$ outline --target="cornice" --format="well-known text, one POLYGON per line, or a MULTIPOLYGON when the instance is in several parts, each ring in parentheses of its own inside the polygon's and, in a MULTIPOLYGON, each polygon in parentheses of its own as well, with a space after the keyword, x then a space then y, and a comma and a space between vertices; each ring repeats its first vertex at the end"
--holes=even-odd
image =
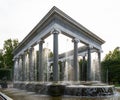
POLYGON ((98 41, 101 45, 106 42, 104 40, 100 38, 96 35, 83 26, 79 23, 66 14, 62 11, 56 7, 54 6, 41 20, 31 31, 22 41, 18 46, 13 52, 14 53, 21 47, 23 46, 30 41, 32 37, 33 37, 39 33, 40 30, 41 32, 43 28, 44 29, 46 25, 48 25, 53 19, 53 21, 58 17, 60 17, 64 22, 64 20, 73 26, 77 28, 77 29, 82 31, 85 35, 90 37, 91 38, 96 40, 94 41, 98 41))

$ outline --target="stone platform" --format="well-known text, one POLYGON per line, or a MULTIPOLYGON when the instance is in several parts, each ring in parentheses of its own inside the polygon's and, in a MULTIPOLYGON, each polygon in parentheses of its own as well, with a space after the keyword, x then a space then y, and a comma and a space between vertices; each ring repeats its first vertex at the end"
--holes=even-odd
POLYGON ((114 86, 92 86, 78 85, 69 85, 71 86, 66 86, 65 93, 65 95, 78 96, 93 96, 91 97, 100 96, 107 96, 114 95, 114 90, 115 92, 114 86))
POLYGON ((64 95, 71 96, 84 96, 82 97, 86 96, 90 97, 103 96, 110 96, 115 94, 115 90, 114 85, 109 85, 97 84, 93 85, 95 84, 83 84, 85 85, 77 84, 69 84, 65 83, 67 84, 63 83, 65 84, 61 83, 45 83, 35 82, 31 83, 33 82, 29 83, 28 82, 26 83, 14 83, 14 88, 16 88, 29 91, 30 92, 35 92, 39 94, 49 95, 54 96, 60 96, 64 95))

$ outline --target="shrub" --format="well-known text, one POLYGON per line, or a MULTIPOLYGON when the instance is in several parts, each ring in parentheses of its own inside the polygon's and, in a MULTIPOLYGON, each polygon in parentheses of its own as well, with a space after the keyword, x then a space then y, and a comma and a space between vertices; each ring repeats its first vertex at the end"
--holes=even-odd
POLYGON ((6 81, 11 81, 12 79, 12 70, 10 69, 0 69, 0 80, 3 80, 5 78, 8 80, 6 81))

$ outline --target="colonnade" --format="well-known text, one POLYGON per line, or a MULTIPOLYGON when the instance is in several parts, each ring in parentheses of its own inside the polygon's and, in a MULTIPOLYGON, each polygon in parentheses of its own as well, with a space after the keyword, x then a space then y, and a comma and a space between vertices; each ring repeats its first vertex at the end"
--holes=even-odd
MULTIPOLYGON (((39 58, 38 69, 36 69, 35 64, 34 47, 34 46, 29 47, 28 49, 23 52, 25 53, 23 53, 18 56, 14 58, 14 80, 17 81, 36 81, 36 78, 37 74, 36 70, 38 70, 38 81, 44 81, 43 76, 44 78, 43 68, 44 70, 43 61, 43 46, 44 40, 42 39, 39 40, 41 41, 37 41, 37 43, 39 46, 39 58)), ((58 65, 59 59, 58 49, 59 35, 60 31, 54 29, 54 30, 50 32, 53 34, 53 81, 57 81, 61 80, 59 78, 59 63, 58 65)), ((73 38, 74 47, 73 60, 73 72, 74 70, 73 79, 74 81, 78 81, 79 80, 79 76, 80 72, 79 74, 78 59, 78 43, 81 41, 77 38, 73 38)), ((91 45, 88 45, 87 56, 88 61, 87 61, 88 63, 86 73, 87 77, 86 81, 91 81, 91 47, 92 49, 91 45)), ((81 70, 82 74, 81 76, 82 78, 80 79, 84 80, 84 64, 85 56, 83 56, 83 60, 82 71, 81 70)), ((100 65, 100 61, 101 57, 100 52, 98 52, 99 65, 100 65)), ((64 62, 62 62, 62 71, 65 71, 63 70, 64 68, 64 62)), ((61 77, 64 77, 64 73, 61 77)), ((98 51, 100 51, 99 49, 98 51)))

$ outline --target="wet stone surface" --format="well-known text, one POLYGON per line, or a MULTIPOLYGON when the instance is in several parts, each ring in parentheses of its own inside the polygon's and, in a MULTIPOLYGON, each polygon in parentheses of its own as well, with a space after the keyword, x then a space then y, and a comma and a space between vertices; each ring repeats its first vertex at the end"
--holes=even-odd
POLYGON ((96 87, 92 88, 87 87, 89 88, 84 87, 86 88, 80 87, 77 88, 73 87, 66 87, 65 91, 65 95, 78 96, 88 96, 92 97, 99 96, 105 96, 114 95, 114 88, 112 87, 107 88, 99 87, 100 88, 96 87))
POLYGON ((42 84, 28 83, 24 85, 22 82, 22 84, 20 83, 16 84, 14 84, 14 87, 20 89, 25 90, 31 92, 35 92, 39 94, 49 95, 54 96, 60 96, 64 95, 75 96, 87 96, 92 97, 96 96, 94 97, 99 96, 107 96, 114 95, 115 89, 113 85, 96 86, 80 85, 70 85, 54 84, 50 84, 46 83, 42 84))

